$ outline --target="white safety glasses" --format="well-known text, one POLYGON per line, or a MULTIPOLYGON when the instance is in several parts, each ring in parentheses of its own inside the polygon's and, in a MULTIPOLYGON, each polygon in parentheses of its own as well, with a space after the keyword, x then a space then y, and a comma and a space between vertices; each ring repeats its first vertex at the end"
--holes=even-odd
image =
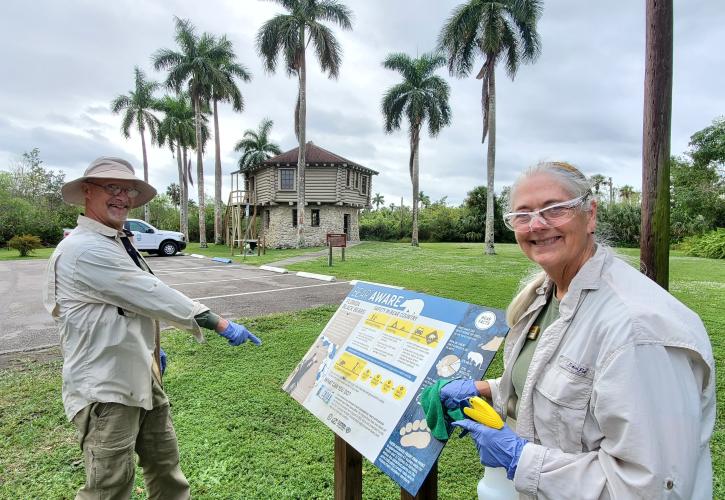
POLYGON ((551 205, 541 209, 528 212, 511 212, 504 214, 503 218, 506 227, 515 232, 531 232, 533 222, 536 217, 545 225, 552 228, 560 226, 572 219, 589 197, 589 193, 573 199, 551 205))

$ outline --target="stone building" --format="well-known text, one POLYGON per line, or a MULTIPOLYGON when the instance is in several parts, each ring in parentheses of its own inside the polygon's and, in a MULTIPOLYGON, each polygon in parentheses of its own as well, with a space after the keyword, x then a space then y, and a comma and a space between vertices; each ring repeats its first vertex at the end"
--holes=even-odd
MULTIPOLYGON (((372 176, 377 172, 308 142, 306 148, 305 191, 305 229, 304 238, 306 246, 325 246, 327 233, 346 233, 349 241, 359 241, 359 213, 361 209, 371 207, 372 176)), ((273 248, 296 247, 297 239, 297 174, 298 148, 294 148, 254 166, 241 170, 248 199, 252 201, 261 225, 260 232, 264 234, 265 246, 273 248)))

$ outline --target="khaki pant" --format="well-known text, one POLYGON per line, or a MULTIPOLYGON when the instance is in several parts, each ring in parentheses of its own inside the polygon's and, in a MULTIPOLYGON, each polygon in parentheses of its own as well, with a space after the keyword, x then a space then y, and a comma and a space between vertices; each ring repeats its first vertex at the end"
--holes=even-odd
POLYGON ((131 407, 115 403, 92 403, 79 412, 73 420, 78 430, 79 443, 84 454, 86 483, 77 493, 76 499, 85 500, 130 499, 135 474, 134 451, 138 454, 148 497, 152 499, 190 499, 189 485, 179 466, 179 455, 176 435, 172 424, 168 400, 162 389, 154 379, 153 386, 153 409, 148 411, 138 407, 131 407))

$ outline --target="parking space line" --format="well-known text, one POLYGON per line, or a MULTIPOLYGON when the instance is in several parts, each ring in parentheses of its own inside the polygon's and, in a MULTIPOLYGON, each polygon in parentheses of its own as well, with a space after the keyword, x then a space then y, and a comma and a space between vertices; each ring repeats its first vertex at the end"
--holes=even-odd
POLYGON ((153 273, 157 275, 180 274, 191 274, 204 272, 209 271, 229 271, 230 269, 239 270, 246 270, 243 268, 219 267, 208 267, 206 268, 193 268, 198 270, 177 271, 175 270, 164 270, 156 271, 153 273))
MULTIPOLYGON (((275 278, 281 276, 277 274, 267 274, 269 275, 264 275, 252 277, 242 278, 227 279, 207 281, 200 281, 181 283, 165 283, 169 286, 191 285, 196 284, 215 283, 233 281, 250 280, 262 278, 275 277, 275 278)), ((286 276, 296 276, 294 275, 283 275, 286 276)))
POLYGON ((341 282, 336 282, 302 286, 290 287, 267 290, 248 292, 215 296, 202 297, 194 298, 192 299, 198 301, 205 300, 241 296, 259 294, 270 293, 282 291, 293 290, 317 287, 327 286, 331 286, 343 284, 349 284, 349 281, 339 281, 341 282))

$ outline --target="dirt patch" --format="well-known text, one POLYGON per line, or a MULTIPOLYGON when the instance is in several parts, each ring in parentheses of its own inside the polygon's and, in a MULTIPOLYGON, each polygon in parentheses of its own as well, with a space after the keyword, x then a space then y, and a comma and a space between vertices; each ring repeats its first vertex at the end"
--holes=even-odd
POLYGON ((45 363, 62 360, 62 355, 59 347, 52 347, 43 349, 28 351, 16 352, 0 355, 0 370, 7 370, 26 371, 31 364, 45 363))

